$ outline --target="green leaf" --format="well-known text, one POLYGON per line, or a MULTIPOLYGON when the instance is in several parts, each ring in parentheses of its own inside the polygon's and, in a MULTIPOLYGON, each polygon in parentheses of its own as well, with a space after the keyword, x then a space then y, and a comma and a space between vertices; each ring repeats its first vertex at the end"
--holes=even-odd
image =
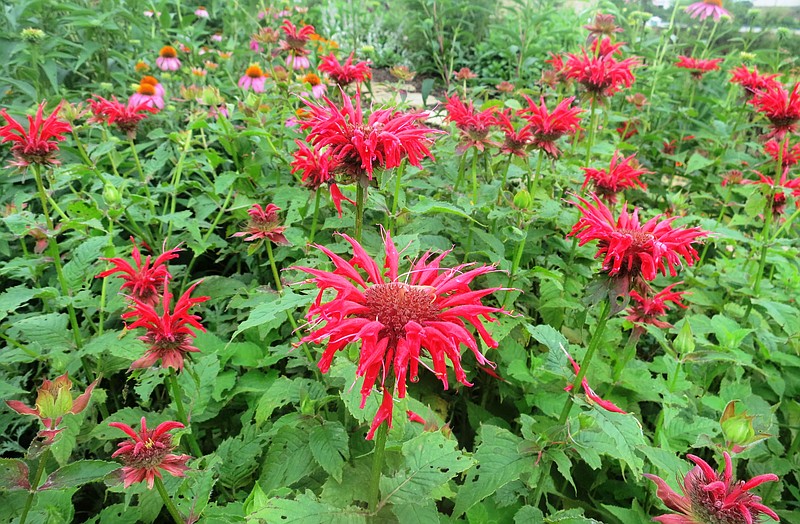
POLYGON ((418 203, 408 208, 412 215, 421 214, 426 214, 430 213, 435 214, 453 214, 470 220, 484 228, 488 227, 482 224, 473 218, 464 210, 452 204, 436 200, 430 199, 420 195, 418 203))
POLYGON ((316 461, 327 473, 341 483, 344 464, 349 457, 349 441, 347 432, 340 422, 332 421, 324 421, 322 425, 313 427, 309 434, 309 446, 316 461))
POLYGON ((63 267, 63 271, 68 287, 74 292, 84 287, 94 277, 97 272, 93 269, 93 265, 98 261, 98 254, 102 252, 103 247, 108 244, 108 239, 102 235, 98 237, 90 237, 79 244, 75 249, 71 251, 71 259, 63 267))
POLYGON ((418 436, 404 443, 402 449, 404 461, 402 470, 390 477, 381 477, 381 490, 384 500, 388 499, 394 504, 418 504, 430 498, 432 492, 455 476, 471 467, 474 463, 460 451, 455 440, 446 438, 441 432, 423 432, 418 436))
POLYGON ((689 159, 686 165, 686 173, 687 175, 704 168, 714 163, 714 159, 709 159, 697 153, 693 153, 689 159))
POLYGON ((476 451, 474 457, 476 466, 469 470, 464 484, 458 492, 453 513, 453 517, 459 517, 470 508, 508 483, 519 478, 522 473, 533 470, 535 466, 532 458, 521 455, 517 448, 523 440, 505 429, 490 425, 482 425, 479 431, 481 438, 481 442, 476 451))
POLYGON ((242 322, 232 336, 231 340, 246 330, 253 327, 259 327, 271 324, 276 324, 272 328, 283 324, 286 320, 286 312, 294 310, 309 303, 313 298, 309 296, 294 294, 290 290, 286 290, 283 296, 275 295, 274 299, 260 304, 252 310, 246 321, 242 322))
POLYGON ((118 463, 99 460, 79 460, 62 467, 50 474, 44 484, 37 489, 40 491, 51 489, 60 489, 80 486, 87 483, 101 480, 110 473, 120 468, 118 463))
POLYGON ((248 521, 256 521, 268 523, 279 522, 285 524, 366 524, 366 511, 350 506, 343 508, 335 507, 318 501, 310 490, 303 494, 299 494, 294 500, 283 498, 274 498, 264 501, 262 507, 256 507, 253 503, 253 510, 246 517, 248 521))
POLYGON ((38 343, 47 352, 71 348, 72 338, 67 326, 68 316, 62 313, 49 313, 30 317, 16 321, 8 329, 9 334, 15 338, 23 338, 33 343, 38 343))
POLYGON ((311 474, 317 467, 309 446, 309 434, 307 428, 302 428, 295 425, 285 425, 280 427, 270 443, 269 450, 264 460, 264 466, 260 480, 265 490, 269 494, 276 489, 290 486, 311 474))
POLYGON ((29 469, 26 463, 19 459, 0 458, 0 490, 29 490, 31 486, 29 480, 29 469))
POLYGON ((592 429, 581 431, 578 435, 578 439, 585 434, 591 433, 596 429, 611 438, 612 445, 596 450, 623 461, 629 466, 637 477, 642 475, 643 460, 636 452, 636 447, 645 445, 644 437, 641 426, 633 415, 610 412, 597 406, 585 413, 597 423, 592 429))
POLYGON ((0 296, 0 321, 7 317, 8 313, 13 313, 23 305, 32 299, 49 295, 51 297, 57 296, 57 292, 52 288, 41 288, 43 289, 32 288, 26 284, 7 288, 0 296))

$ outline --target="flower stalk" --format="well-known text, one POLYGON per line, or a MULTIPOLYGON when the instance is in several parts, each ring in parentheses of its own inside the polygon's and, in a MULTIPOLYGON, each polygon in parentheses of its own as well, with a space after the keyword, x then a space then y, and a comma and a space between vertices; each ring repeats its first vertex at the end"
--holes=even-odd
POLYGON ((160 477, 155 477, 154 484, 165 506, 176 524, 184 524, 185 520, 181 516, 165 488, 163 481, 160 477))
POLYGON ((29 493, 24 506, 23 511, 20 517, 19 524, 25 524, 30 510, 33 504, 34 498, 44 472, 45 464, 49 458, 50 448, 48 445, 40 456, 39 462, 29 493))
POLYGON ((174 368, 170 367, 167 378, 172 398, 176 405, 177 416, 180 422, 185 426, 190 428, 189 432, 187 435, 190 449, 195 457, 202 457, 203 454, 195 437, 191 431, 182 399, 182 393, 177 379, 177 375, 174 368))

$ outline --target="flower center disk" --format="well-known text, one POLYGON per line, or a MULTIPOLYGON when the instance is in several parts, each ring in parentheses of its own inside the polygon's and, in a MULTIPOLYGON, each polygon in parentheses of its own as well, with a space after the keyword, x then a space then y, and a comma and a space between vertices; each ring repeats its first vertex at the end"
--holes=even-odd
POLYGON ((365 304, 370 310, 364 315, 371 319, 375 319, 385 326, 391 336, 396 339, 405 336, 405 327, 407 323, 413 321, 420 324, 437 318, 439 310, 434 304, 437 297, 433 288, 429 286, 418 286, 397 282, 391 282, 372 286, 364 292, 365 304))

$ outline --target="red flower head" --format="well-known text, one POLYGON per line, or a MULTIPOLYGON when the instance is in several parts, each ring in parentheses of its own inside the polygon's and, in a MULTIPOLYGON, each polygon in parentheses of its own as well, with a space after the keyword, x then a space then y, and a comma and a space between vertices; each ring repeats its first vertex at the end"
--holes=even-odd
POLYGON ((594 204, 578 196, 579 202, 571 202, 580 209, 582 215, 568 235, 578 238, 581 246, 593 240, 599 240, 598 251, 595 258, 603 257, 602 270, 608 276, 621 279, 625 282, 632 283, 634 288, 645 287, 643 281, 652 281, 659 273, 677 276, 676 266, 681 266, 681 257, 689 266, 700 258, 691 243, 696 239, 705 236, 706 232, 697 227, 687 229, 675 228, 671 225, 675 218, 662 219, 665 215, 659 215, 651 219, 644 224, 640 224, 638 209, 634 209, 633 213, 627 213, 627 203, 623 205, 619 218, 615 220, 610 211, 597 195, 592 194, 594 204))
POLYGON ((797 122, 800 118, 800 82, 789 93, 782 85, 768 86, 762 90, 755 93, 749 103, 753 105, 759 113, 763 113, 769 120, 773 130, 765 138, 782 138, 787 132, 794 133, 797 129, 797 122))
POLYGON ((126 290, 133 300, 154 306, 159 302, 165 284, 171 277, 165 262, 178 257, 181 250, 177 247, 162 253, 151 263, 151 257, 147 255, 143 264, 140 252, 133 237, 129 238, 133 244, 132 256, 136 269, 125 260, 121 258, 100 258, 116 266, 99 274, 95 278, 103 278, 118 272, 117 278, 121 278, 126 281, 121 285, 121 290, 126 290))
POLYGON ((652 172, 641 168, 634 154, 624 157, 619 151, 615 151, 607 170, 583 167, 585 174, 584 188, 591 182, 597 194, 609 203, 617 203, 617 193, 629 188, 636 187, 646 191, 647 187, 639 178, 645 174, 652 174, 652 172))
POLYGON ((538 107, 533 100, 526 96, 525 97, 528 102, 528 107, 521 110, 521 114, 528 120, 533 136, 532 145, 543 150, 556 159, 560 153, 555 143, 561 136, 573 134, 581 129, 580 124, 580 116, 583 111, 580 107, 572 107, 574 97, 566 98, 559 103, 552 112, 548 112, 543 96, 540 100, 538 107))
POLYGON ((324 184, 328 185, 332 200, 340 217, 342 216, 341 201, 345 200, 355 205, 354 201, 344 196, 339 189, 335 181, 335 171, 338 164, 325 151, 321 151, 317 148, 311 149, 304 142, 297 140, 296 143, 300 149, 294 153, 291 174, 302 171, 302 181, 308 187, 316 191, 324 184))
POLYGON ((106 123, 109 125, 116 124, 120 131, 124 132, 131 139, 135 138, 136 132, 139 122, 147 116, 145 113, 157 113, 158 109, 152 105, 148 100, 137 104, 130 104, 126 105, 118 101, 113 95, 111 101, 107 100, 97 95, 96 94, 94 99, 89 100, 92 112, 94 116, 91 121, 97 123, 106 123))
POLYGON ((535 137, 531 131, 531 125, 527 123, 518 129, 513 124, 511 118, 512 111, 510 108, 496 114, 495 122, 505 135, 505 139, 499 150, 504 154, 515 155, 523 158, 527 158, 527 147, 535 137))
POLYGON ((60 163, 54 155, 59 151, 58 142, 65 139, 64 134, 71 132, 72 128, 68 123, 58 119, 59 112, 63 103, 62 101, 47 118, 43 118, 43 110, 47 102, 43 101, 38 107, 35 117, 28 116, 28 130, 24 129, 20 123, 7 114, 6 109, 0 109, 0 115, 6 120, 6 125, 0 127, 0 136, 3 142, 15 142, 10 149, 15 161, 9 163, 10 166, 25 167, 32 164, 45 165, 56 165, 60 163))
POLYGON ((477 78, 478 75, 473 72, 467 67, 463 67, 458 71, 453 73, 457 81, 464 81, 473 79, 477 78))
POLYGON ((500 146, 489 139, 490 130, 496 123, 496 108, 492 107, 477 113, 471 100, 465 104, 455 95, 448 99, 445 107, 448 112, 447 120, 455 123, 457 128, 461 131, 461 141, 456 150, 459 154, 463 154, 469 147, 474 147, 480 151, 484 150, 485 146, 500 146))
POLYGON ((72 384, 66 372, 52 381, 44 379, 38 391, 35 407, 31 409, 22 402, 14 400, 6 401, 9 408, 22 415, 31 415, 39 418, 45 428, 36 435, 42 438, 44 444, 52 444, 57 434, 65 429, 59 427, 65 414, 77 414, 81 412, 87 407, 93 390, 100 378, 91 383, 83 393, 73 400, 71 390, 72 384))
POLYGON ((241 231, 233 234, 232 237, 239 237, 246 236, 245 241, 265 240, 273 242, 280 245, 290 245, 283 233, 287 227, 279 225, 281 220, 277 213, 281 209, 274 204, 270 203, 264 208, 259 204, 253 204, 248 211, 251 218, 245 231, 241 231))
POLYGON ((355 94, 355 106, 347 94, 342 92, 343 107, 339 108, 326 97, 322 98, 328 106, 321 106, 305 101, 311 114, 300 123, 303 128, 311 128, 306 141, 319 148, 327 147, 327 154, 336 161, 338 169, 355 178, 365 175, 371 180, 375 167, 390 169, 399 166, 405 157, 412 166, 421 168, 421 160, 425 157, 434 158, 427 147, 434 141, 429 135, 439 132, 420 124, 429 116, 427 112, 405 113, 392 109, 381 109, 373 111, 365 121, 361 106, 360 95, 355 94))
POLYGON ((188 455, 176 455, 171 453, 175 448, 169 431, 184 428, 183 424, 173 421, 164 422, 158 425, 155 430, 148 430, 145 418, 142 417, 138 434, 127 424, 116 422, 109 423, 110 426, 121 430, 132 439, 119 443, 117 451, 113 452, 112 457, 119 457, 124 464, 122 469, 125 489, 135 483, 146 481, 149 490, 153 488, 155 477, 163 478, 160 469, 176 477, 183 477, 188 468, 185 463, 192 458, 188 455))
POLYGON ((568 78, 573 78, 585 87, 590 97, 600 100, 615 93, 623 87, 631 87, 635 78, 630 69, 640 64, 635 57, 618 60, 613 55, 620 53, 619 49, 624 43, 611 45, 609 38, 605 38, 601 41, 596 41, 592 47, 597 47, 599 42, 599 52, 588 54, 584 48, 580 56, 573 54, 569 54, 564 71, 568 78))
POLYGON ((281 47, 285 50, 293 49, 294 50, 305 50, 303 49, 315 31, 314 27, 310 25, 306 25, 299 29, 288 19, 285 18, 280 28, 286 36, 286 39, 281 41, 281 47))
POLYGON ((140 327, 146 328, 146 334, 140 337, 149 347, 144 356, 132 363, 131 369, 152 367, 160 358, 163 367, 182 370, 186 353, 200 351, 192 345, 195 335, 190 326, 204 332, 205 328, 200 323, 200 317, 189 313, 189 309, 196 304, 209 300, 208 296, 191 298, 191 294, 199 282, 194 284, 180 297, 175 306, 174 311, 170 312, 172 296, 168 289, 167 282, 165 278, 162 303, 163 313, 159 314, 152 305, 134 299, 134 310, 122 315, 123 319, 136 318, 134 322, 126 327, 131 330, 140 327))
POLYGON ((753 71, 750 71, 744 64, 739 67, 731 70, 731 83, 738 83, 750 93, 753 94, 758 91, 763 90, 769 87, 777 87, 781 84, 775 79, 781 75, 777 74, 763 75, 759 73, 757 67, 753 66, 753 71))
POLYGON ((698 59, 682 55, 678 55, 679 60, 675 65, 679 68, 689 69, 693 77, 699 79, 707 72, 715 71, 720 69, 719 65, 724 59, 698 59))
POLYGON ((354 53, 351 53, 344 63, 340 63, 336 58, 332 52, 331 54, 322 58, 318 67, 319 71, 326 73, 342 87, 354 82, 359 83, 364 82, 372 78, 370 67, 368 62, 362 61, 353 65, 354 53))
POLYGON ((776 162, 780 162, 784 168, 797 164, 800 159, 800 143, 793 144, 790 149, 788 142, 784 142, 773 139, 768 141, 764 145, 764 151, 776 162), (781 153, 781 143, 783 143, 783 150, 781 153))
MULTIPOLYGON (((763 175, 762 173, 755 171, 759 178, 757 181, 744 179, 740 182, 745 185, 757 184, 766 186, 773 199, 773 203, 771 209, 774 216, 782 214, 785 207, 787 198, 786 193, 790 191, 795 198, 800 198, 800 178, 792 179, 788 178, 789 169, 785 166, 780 179, 776 185, 773 177, 763 175)), ((800 206, 800 200, 795 202, 796 206, 800 206)))
POLYGON ((672 327, 672 325, 666 322, 658 320, 658 317, 665 315, 671 308, 666 302, 670 302, 679 307, 685 309, 688 307, 681 302, 682 296, 688 292, 685 291, 675 292, 671 290, 684 282, 679 282, 670 285, 650 298, 646 293, 644 297, 635 290, 631 290, 630 295, 635 302, 628 310, 629 315, 626 319, 636 324, 650 324, 662 329, 672 327))
POLYGON ((677 513, 660 516, 652 519, 663 524, 752 523, 760 522, 759 517, 763 514, 779 522, 779 516, 772 510, 761 503, 761 498, 748 491, 765 482, 776 482, 780 479, 774 474, 759 475, 747 481, 734 481, 731 457, 724 451, 725 468, 721 476, 707 463, 699 457, 690 454, 686 455, 696 466, 686 474, 680 486, 683 495, 678 494, 661 478, 652 474, 644 475, 657 485, 657 495, 667 507, 677 513))
POLYGON ((341 236, 351 244, 355 255, 349 262, 322 246, 315 246, 331 259, 335 267, 333 272, 304 267, 295 267, 310 274, 320 291, 307 316, 314 330, 301 341, 318 343, 328 341, 318 367, 324 373, 328 371, 335 354, 351 343, 360 343, 361 349, 357 375, 365 377, 361 390, 363 407, 378 379, 384 390, 383 401, 367 436, 369 440, 384 419, 391 425, 392 393, 385 383, 391 367, 394 373, 397 398, 406 397, 406 379, 416 382, 422 350, 426 350, 432 362, 433 370, 446 390, 448 386, 447 360, 451 361, 457 382, 470 386, 461 364, 460 348, 462 344, 471 350, 480 365, 494 366, 481 352, 473 334, 465 327, 470 324, 489 348, 496 348, 497 344, 486 330, 483 321, 494 321, 492 313, 506 313, 502 309, 481 305, 481 299, 500 288, 471 291, 468 285, 478 276, 494 271, 492 266, 465 264, 449 269, 443 268, 439 265, 448 252, 435 256, 428 252, 412 264, 410 272, 399 274, 399 254, 389 234, 384 232, 385 259, 383 274, 376 260, 370 258, 358 242, 346 235, 341 236), (331 291, 337 292, 334 299, 322 303, 331 291))

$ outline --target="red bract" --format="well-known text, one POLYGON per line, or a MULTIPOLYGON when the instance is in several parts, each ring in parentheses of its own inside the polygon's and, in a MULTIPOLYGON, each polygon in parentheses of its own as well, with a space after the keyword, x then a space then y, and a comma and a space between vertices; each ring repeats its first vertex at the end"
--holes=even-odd
POLYGON ((166 262, 179 256, 180 249, 176 247, 161 254, 151 263, 151 257, 147 255, 143 264, 140 252, 133 237, 129 238, 133 244, 132 257, 136 268, 122 258, 100 258, 114 264, 115 267, 100 273, 95 278, 103 278, 118 272, 117 278, 121 278, 126 281, 121 285, 121 290, 126 291, 133 300, 154 306, 159 302, 165 284, 171 277, 166 262))
POLYGON ((496 123, 496 107, 491 107, 482 111, 476 112, 472 101, 462 102, 456 94, 447 100, 445 107, 448 113, 447 120, 454 123, 461 132, 461 140, 456 150, 457 153, 462 154, 471 147, 475 147, 478 151, 483 151, 486 146, 500 146, 496 142, 490 141, 489 134, 492 128, 496 123))
POLYGON ((580 124, 580 116, 583 111, 580 107, 573 107, 574 96, 563 100, 555 107, 553 111, 549 112, 542 96, 538 105, 530 98, 525 96, 529 106, 519 111, 529 123, 530 129, 533 134, 532 145, 543 150, 554 158, 558 157, 560 153, 555 143, 561 136, 573 134, 581 129, 580 124))
POLYGON ((281 208, 271 203, 264 207, 259 204, 253 204, 248 211, 250 218, 247 228, 243 231, 237 232, 231 236, 238 237, 246 236, 245 241, 258 241, 265 240, 284 245, 290 245, 283 233, 287 227, 280 225, 281 220, 277 213, 281 208))
POLYGON ((617 150, 612 157, 608 170, 585 167, 581 168, 585 173, 585 180, 582 187, 584 188, 591 182, 597 194, 610 203, 616 203, 618 193, 629 188, 638 187, 643 190, 647 189, 646 184, 639 178, 645 174, 652 174, 652 172, 641 168, 638 162, 635 158, 635 154, 625 157, 617 150))
POLYGON ((294 153, 291 174, 302 171, 302 181, 308 187, 316 191, 324 184, 328 184, 330 195, 340 217, 342 216, 341 201, 345 200, 355 205, 354 201, 344 196, 339 189, 336 183, 334 174, 337 167, 336 161, 329 156, 326 151, 321 151, 317 148, 311 149, 303 142, 296 140, 299 149, 294 153))
POLYGON ((581 217, 567 236, 573 236, 579 239, 581 246, 593 240, 599 240, 598 251, 595 258, 603 257, 602 270, 610 276, 630 280, 638 285, 640 277, 647 281, 654 280, 658 273, 676 275, 676 268, 682 265, 681 259, 691 266, 699 257, 691 242, 706 235, 706 232, 697 227, 685 229, 672 227, 673 218, 663 219, 664 215, 659 215, 651 219, 644 224, 640 224, 638 209, 634 209, 633 213, 627 213, 627 203, 623 205, 619 218, 615 220, 610 211, 597 195, 591 194, 594 204, 578 196, 579 202, 571 202, 581 210, 581 217))
POLYGON ((756 65, 751 72, 744 64, 739 67, 731 70, 731 82, 740 85, 752 94, 768 87, 776 87, 781 84, 775 79, 781 75, 777 74, 763 75, 759 73, 756 65))
POLYGON ((427 147, 434 141, 429 135, 439 132, 420 124, 429 116, 426 112, 404 113, 392 108, 375 110, 365 119, 361 107, 360 94, 355 94, 355 106, 347 94, 342 92, 343 105, 340 109, 328 97, 323 97, 326 106, 321 106, 305 101, 311 114, 299 124, 310 131, 306 141, 319 148, 327 147, 327 153, 337 162, 337 168, 355 178, 365 175, 371 180, 375 168, 391 169, 399 166, 405 157, 412 166, 421 168, 421 160, 425 157, 434 158, 427 147))
POLYGON ((333 53, 322 58, 318 67, 319 71, 326 73, 342 87, 354 82, 364 82, 372 78, 370 67, 368 62, 363 61, 353 64, 354 53, 351 53, 349 57, 342 63, 337 60, 333 53))
MULTIPOLYGON (((587 378, 584 376, 581 382, 581 386, 590 403, 594 403, 608 411, 624 414, 626 414, 626 412, 611 402, 603 399, 598 395, 595 392, 589 385, 587 378)), ((581 369, 578 363, 567 353, 567 357, 570 362, 577 377, 581 369)), ((570 391, 573 389, 573 385, 571 384, 565 388, 565 391, 570 391)))
POLYGON ((791 92, 784 89, 782 85, 767 86, 763 90, 756 92, 749 102, 761 113, 769 119, 772 129, 766 138, 782 138, 787 132, 792 133, 797 130, 797 122, 800 118, 800 82, 794 86, 791 92))
POLYGON ((670 306, 666 303, 670 302, 679 307, 685 309, 688 307, 681 302, 681 297, 688 292, 684 291, 677 292, 672 291, 675 286, 684 283, 679 282, 670 285, 650 298, 646 293, 644 297, 635 290, 631 290, 630 297, 636 302, 629 307, 627 319, 635 324, 650 324, 662 329, 673 327, 669 323, 659 320, 658 317, 665 315, 670 310, 670 306))
POLYGON ((768 141, 764 145, 764 151, 776 162, 780 161, 783 167, 787 167, 797 164, 800 159, 800 143, 793 144, 790 149, 788 142, 784 142, 773 139, 768 141), (781 153, 781 143, 783 143, 783 150, 781 153))
MULTIPOLYGON (((790 191, 795 198, 800 198, 800 178, 788 179, 789 168, 784 168, 780 179, 776 185, 773 177, 763 175, 762 173, 755 171, 759 178, 757 181, 744 179, 740 182, 745 185, 757 184, 767 186, 769 192, 772 196, 773 201, 771 210, 774 215, 779 215, 783 213, 786 203, 786 193, 790 191)), ((795 202, 796 206, 800 206, 800 200, 795 202)))
POLYGON ((504 141, 499 150, 504 154, 515 155, 523 158, 527 157, 527 147, 534 138, 530 124, 523 125, 517 129, 511 119, 512 112, 511 108, 496 114, 495 122, 505 135, 504 141))
POLYGON ((349 262, 323 246, 315 246, 331 259, 335 267, 333 272, 306 267, 295 267, 310 274, 320 291, 306 317, 315 329, 301 341, 327 344, 317 367, 324 373, 329 370, 335 353, 351 343, 360 343, 360 357, 356 375, 365 377, 361 390, 363 408, 376 382, 384 388, 384 398, 366 439, 371 439, 383 419, 391 422, 392 395, 385 383, 388 373, 393 369, 397 397, 405 398, 407 378, 416 383, 419 365, 428 366, 422 359, 422 349, 428 352, 433 370, 446 390, 448 386, 447 360, 451 361, 457 382, 470 386, 461 364, 460 346, 464 345, 471 350, 480 365, 494 366, 482 354, 473 334, 465 327, 470 324, 489 348, 496 348, 497 344, 486 330, 483 321, 494 322, 493 313, 506 313, 500 308, 481 305, 481 299, 500 288, 471 291, 469 285, 478 276, 495 271, 492 266, 466 264, 444 269, 439 265, 448 252, 434 256, 428 251, 414 263, 406 274, 399 274, 399 254, 388 232, 384 236, 385 261, 383 274, 377 262, 368 255, 357 241, 346 235, 340 235, 351 244, 355 255, 349 262), (333 291, 337 295, 326 303, 322 301, 333 291))
POLYGON ((687 473, 680 485, 683 495, 678 494, 661 478, 652 474, 644 475, 657 485, 657 495, 669 509, 678 512, 657 517, 652 520, 666 524, 687 524, 732 523, 752 524, 760 521, 760 515, 766 515, 775 520, 780 520, 775 512, 761 503, 761 497, 748 492, 757 486, 766 482, 776 482, 780 479, 772 473, 757 476, 747 481, 734 481, 731 457, 727 452, 723 452, 725 467, 721 476, 707 463, 699 457, 690 454, 686 455, 696 466, 687 473))
POLYGON ((25 167, 32 164, 45 165, 56 165, 60 163, 55 156, 59 150, 58 142, 65 140, 64 134, 71 132, 72 128, 67 122, 58 119, 59 112, 63 103, 62 101, 47 118, 43 118, 43 111, 47 101, 42 101, 37 110, 35 117, 28 116, 28 129, 23 128, 21 124, 9 115, 5 109, 0 110, 0 115, 6 120, 6 125, 0 127, 0 136, 3 142, 15 142, 10 149, 15 161, 9 163, 10 166, 25 167))
POLYGON ((572 78, 584 86, 590 97, 600 100, 615 93, 623 87, 629 87, 633 84, 634 78, 631 68, 639 65, 638 59, 632 57, 621 60, 617 60, 614 55, 619 52, 619 47, 625 43, 611 45, 605 43, 609 39, 603 39, 603 43, 600 43, 600 52, 595 55, 594 51, 590 54, 583 48, 580 56, 575 54, 568 54, 568 58, 564 68, 564 73, 568 78, 572 78))
POLYGON ((682 55, 678 55, 679 60, 675 65, 679 68, 690 69, 692 76, 699 79, 706 73, 711 71, 715 71, 720 69, 719 65, 724 59, 698 59, 682 55))
POLYGON ((157 113, 158 109, 152 105, 148 100, 137 104, 130 103, 126 105, 118 101, 116 97, 112 96, 112 100, 108 100, 94 94, 94 99, 89 100, 92 112, 94 116, 90 121, 98 123, 116 124, 120 131, 124 132, 130 139, 134 139, 139 122, 147 116, 145 113, 157 113))
POLYGON ((192 458, 188 455, 176 455, 171 453, 175 448, 169 431, 184 428, 183 424, 173 421, 167 421, 158 425, 155 430, 147 430, 146 419, 142 417, 140 423, 140 429, 139 434, 127 424, 116 422, 109 423, 109 426, 119 429, 132 438, 118 444, 118 448, 111 457, 119 457, 124 464, 122 469, 125 489, 135 483, 147 481, 148 490, 153 488, 155 477, 162 478, 161 470, 177 477, 183 477, 188 468, 185 463, 192 458))
POLYGON ((123 319, 137 319, 126 327, 131 330, 139 327, 146 328, 146 334, 140 337, 149 347, 144 356, 132 363, 131 369, 152 367, 158 360, 162 360, 162 367, 183 370, 185 354, 200 351, 192 345, 195 335, 190 326, 204 332, 205 328, 200 323, 200 317, 189 313, 189 309, 196 304, 209 300, 208 296, 191 298, 191 294, 198 283, 193 284, 178 300, 173 311, 170 312, 172 295, 167 288, 167 283, 165 280, 162 304, 163 312, 159 314, 152 305, 134 299, 134 310, 122 315, 123 319))

